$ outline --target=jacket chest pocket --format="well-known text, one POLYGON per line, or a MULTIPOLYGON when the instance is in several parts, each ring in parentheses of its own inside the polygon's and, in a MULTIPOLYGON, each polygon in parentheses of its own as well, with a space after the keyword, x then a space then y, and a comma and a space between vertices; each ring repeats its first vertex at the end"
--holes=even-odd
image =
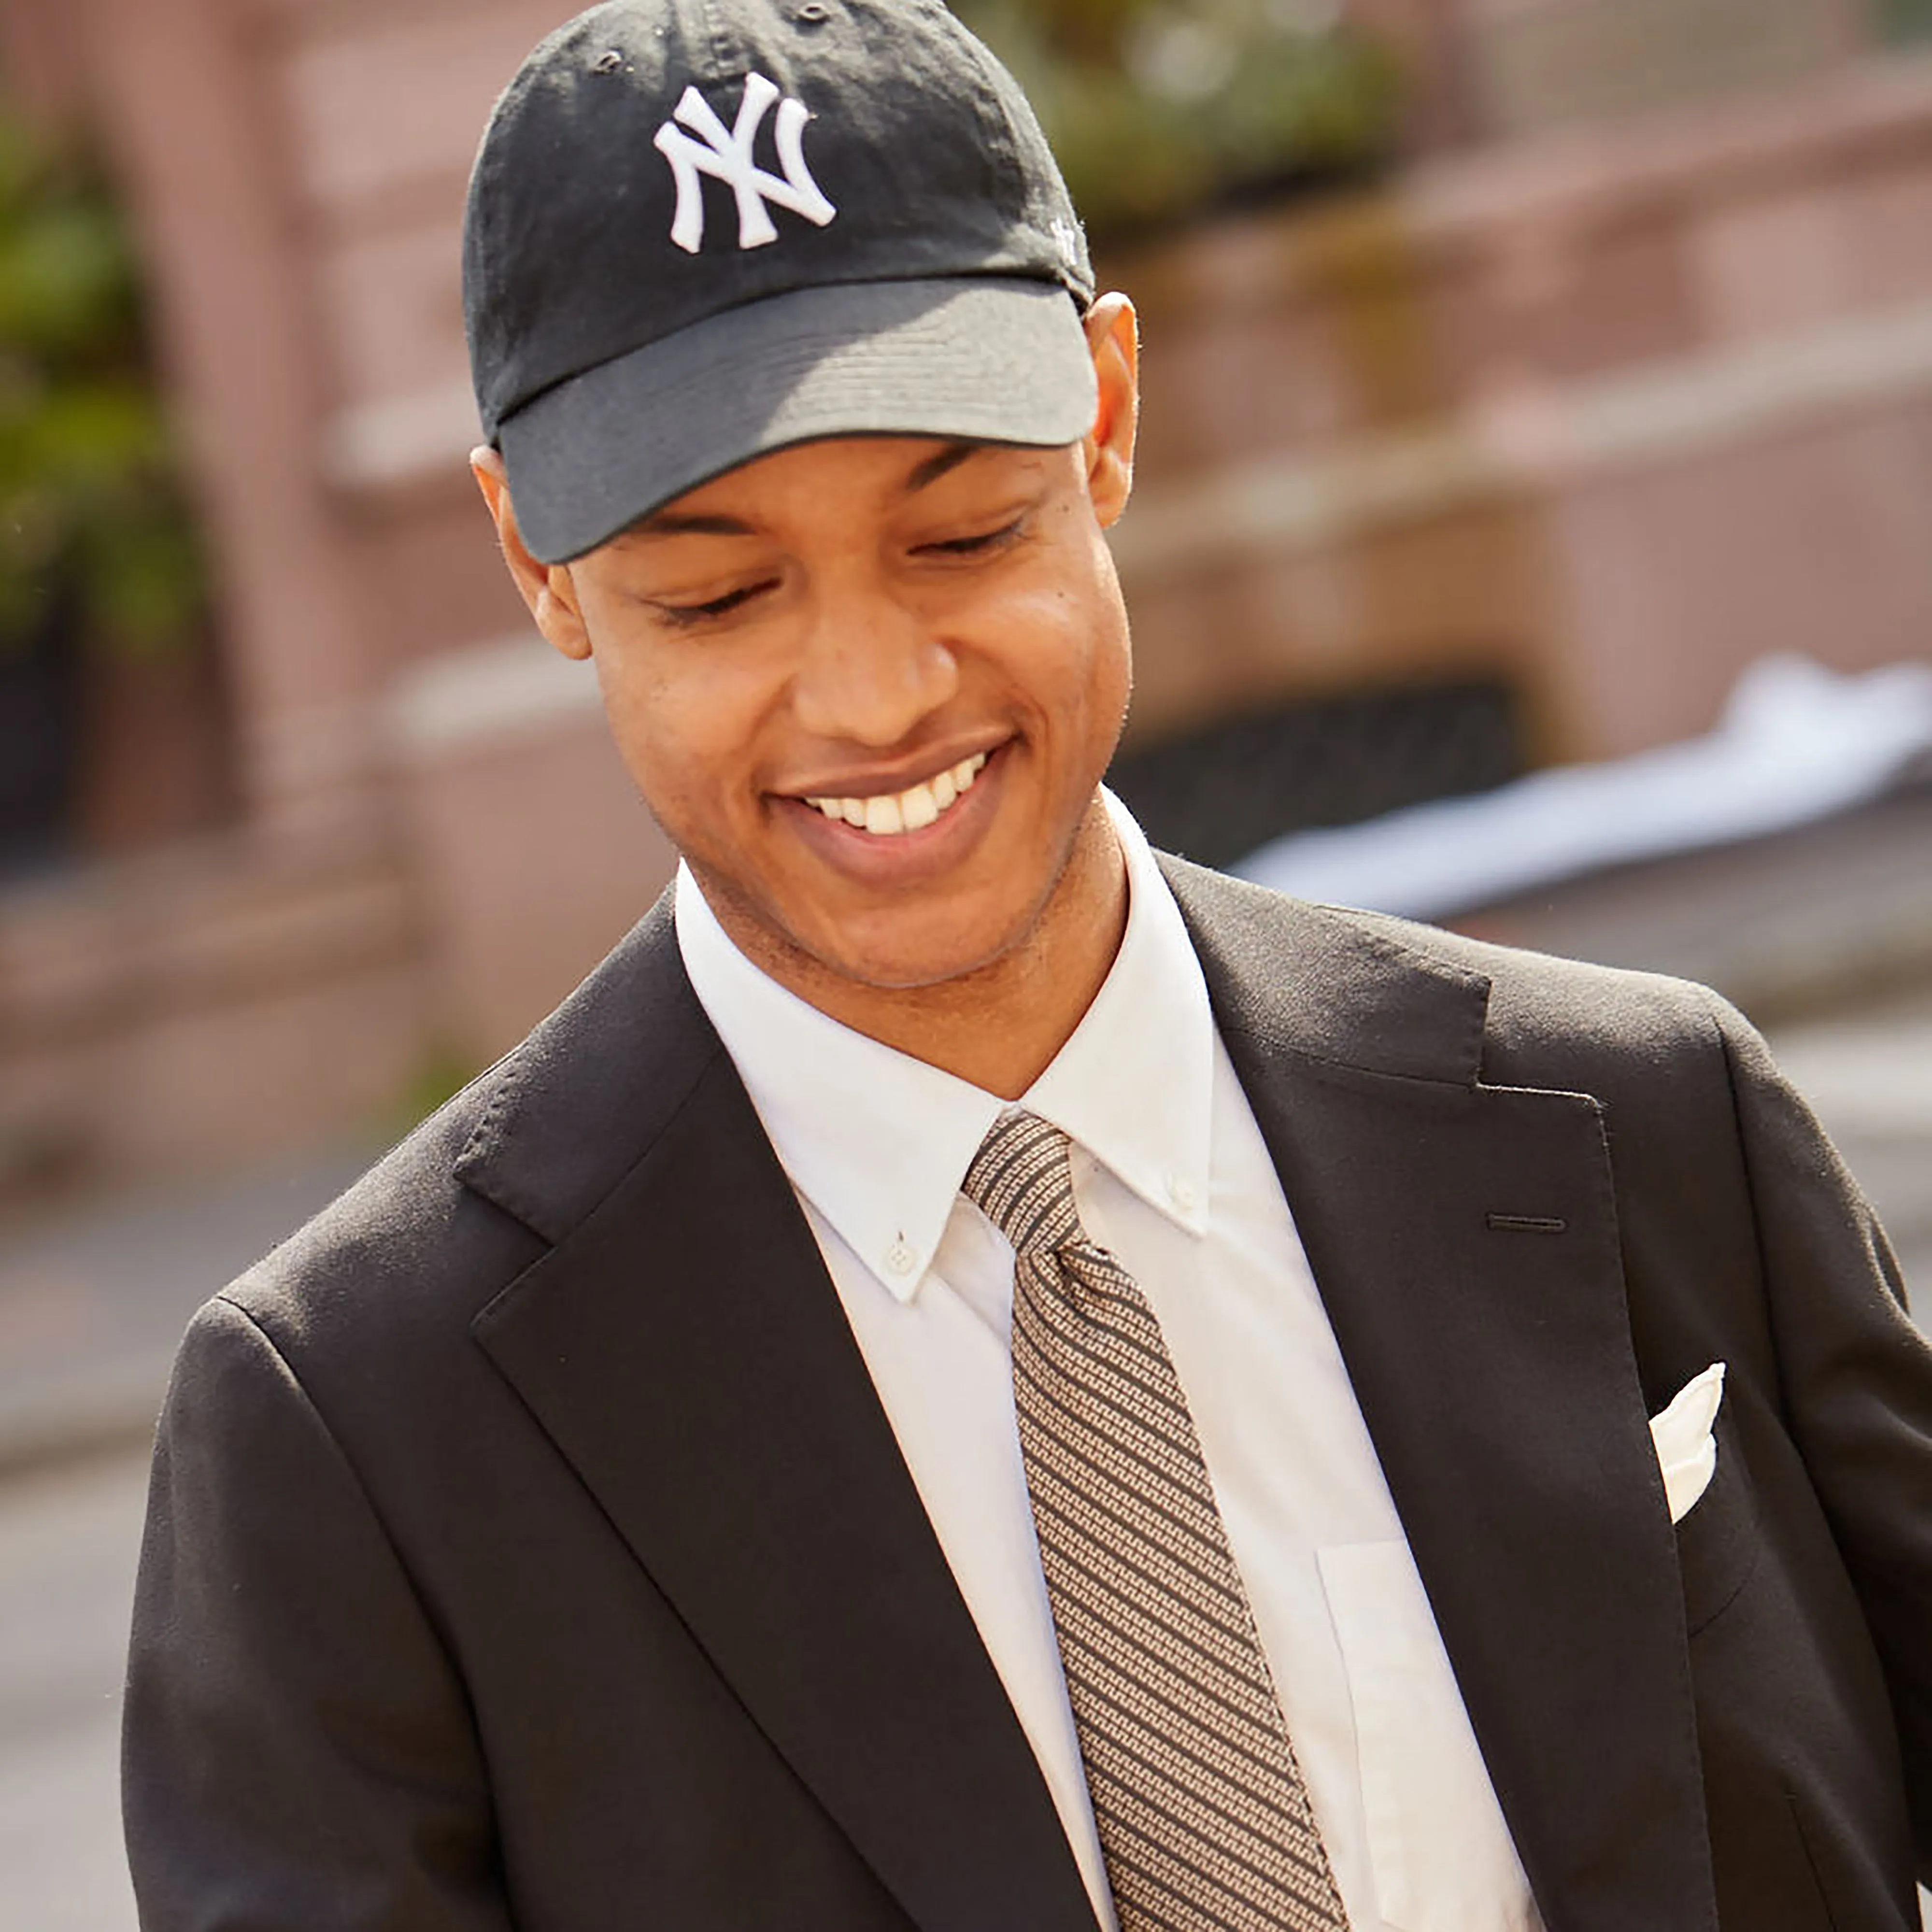
POLYGON ((1677 1553, 1684 1598, 1687 1631, 1693 1637, 1717 1617, 1744 1589, 1756 1567, 1762 1546, 1750 1481, 1726 1408, 1720 1412, 1714 1427, 1717 1452, 1714 1469, 1706 1490, 1676 1525, 1677 1553))

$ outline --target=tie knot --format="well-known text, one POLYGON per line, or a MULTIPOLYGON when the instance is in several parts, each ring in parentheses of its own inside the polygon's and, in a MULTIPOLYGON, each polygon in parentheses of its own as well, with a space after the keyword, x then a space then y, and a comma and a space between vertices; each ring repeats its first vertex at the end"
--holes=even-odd
POLYGON ((986 1136, 967 1174, 961 1190, 1007 1238, 1017 1254, 1052 1252, 1081 1237, 1082 1228, 1072 1190, 1069 1136, 1046 1121, 1022 1111, 1004 1114, 986 1136))

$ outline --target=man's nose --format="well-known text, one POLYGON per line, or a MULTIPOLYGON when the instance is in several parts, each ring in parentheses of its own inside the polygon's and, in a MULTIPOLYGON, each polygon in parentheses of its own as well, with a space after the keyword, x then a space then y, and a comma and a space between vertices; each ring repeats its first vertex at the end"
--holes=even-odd
POLYGON ((921 723, 952 699, 959 687, 958 668, 952 649, 922 615, 879 581, 848 581, 825 586, 812 598, 808 629, 793 684, 793 708, 798 722, 814 736, 884 748, 913 737, 921 723))

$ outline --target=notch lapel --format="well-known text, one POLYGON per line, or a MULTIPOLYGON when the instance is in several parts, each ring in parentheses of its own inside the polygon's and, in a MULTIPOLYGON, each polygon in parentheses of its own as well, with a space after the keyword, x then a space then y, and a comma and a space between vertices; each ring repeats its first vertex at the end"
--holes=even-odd
POLYGON ((1708 1932, 1717 1922, 1680 1582, 1630 1336, 1607 1148, 1596 1102, 1582 1094, 1486 1088, 1479 1079, 1486 980, 1450 962, 1410 952, 1369 926, 1178 866, 1168 872, 1203 962, 1222 1032, 1274 1158, 1496 1790, 1550 1932, 1708 1932))
MULTIPOLYGON (((932 1533, 807 1225, 740 1084, 683 979, 667 918, 642 971, 612 989, 633 1013, 642 1005, 677 1023, 668 1058, 650 1070, 608 1064, 590 1078, 632 1095, 626 1171, 481 1317, 475 1331, 756 1720, 923 1932, 976 1932, 1003 1925, 1093 1932, 1085 1892, 1042 1779, 932 1533)), ((557 1224, 560 1187, 581 1208, 587 1186, 570 1156, 598 1143, 578 1130, 548 1145, 541 1097, 518 1125, 470 1159, 466 1179, 557 1224)), ((568 1042, 550 1042, 544 1084, 560 1096, 573 1090, 568 1042)), ((626 1053, 620 1028, 589 1028, 608 1052, 626 1053)))

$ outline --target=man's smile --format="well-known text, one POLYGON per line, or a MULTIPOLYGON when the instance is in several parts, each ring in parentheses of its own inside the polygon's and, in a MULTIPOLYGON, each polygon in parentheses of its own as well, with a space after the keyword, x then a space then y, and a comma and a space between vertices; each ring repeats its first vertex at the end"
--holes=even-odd
POLYGON ((838 789, 785 795, 776 801, 795 834, 817 857, 852 884, 898 894, 953 877, 988 836, 1006 800, 1010 742, 975 751, 909 784, 884 772, 871 778, 856 770, 824 781, 838 789))
POLYGON ((808 796, 803 801, 829 818, 863 830, 873 836, 895 836, 922 830, 936 823, 973 784, 988 759, 982 752, 899 792, 856 796, 808 796))

